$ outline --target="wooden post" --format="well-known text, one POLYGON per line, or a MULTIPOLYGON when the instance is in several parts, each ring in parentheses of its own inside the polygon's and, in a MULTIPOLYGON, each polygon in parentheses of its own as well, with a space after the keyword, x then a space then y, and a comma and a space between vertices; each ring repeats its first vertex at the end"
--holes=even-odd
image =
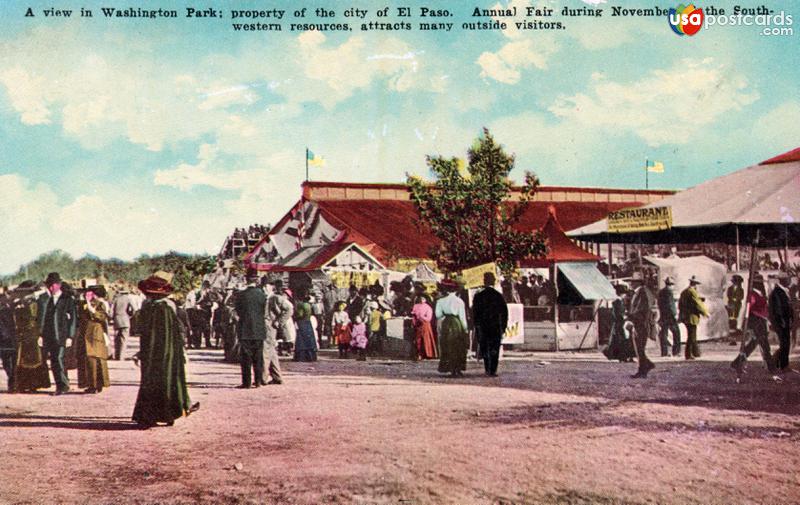
POLYGON ((740 271, 741 269, 740 243, 739 231, 738 224, 735 227, 735 234, 736 242, 735 246, 736 266, 736 270, 740 271))
POLYGON ((753 278, 755 274, 758 242, 760 237, 760 230, 756 230, 756 234, 755 241, 752 245, 751 261, 750 262, 747 288, 744 301, 744 308, 745 312, 742 330, 742 340, 740 346, 740 352, 744 352, 744 348, 747 340, 747 335, 749 319, 749 301, 753 286, 753 278))
POLYGON ((559 314, 558 293, 558 286, 557 282, 558 268, 556 263, 553 263, 551 280, 553 287, 554 325, 555 349, 556 352, 559 351, 559 329, 558 318, 559 314))
POLYGON ((785 238, 784 246, 784 256, 785 260, 784 269, 788 269, 790 262, 789 256, 788 239, 789 232, 788 227, 788 225, 785 225, 784 230, 784 240, 785 238))

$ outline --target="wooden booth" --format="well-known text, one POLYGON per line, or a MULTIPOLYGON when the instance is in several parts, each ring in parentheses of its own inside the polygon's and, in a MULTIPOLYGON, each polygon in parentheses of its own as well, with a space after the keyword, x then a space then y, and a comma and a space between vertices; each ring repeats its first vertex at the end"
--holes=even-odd
POLYGON ((535 305, 524 305, 523 313, 524 343, 514 345, 515 350, 552 351, 594 349, 598 347, 599 336, 598 323, 598 310, 603 303, 617 298, 616 292, 608 280, 597 268, 599 257, 580 248, 567 237, 556 216, 555 209, 550 207, 547 222, 541 231, 547 241, 548 251, 545 257, 523 261, 520 266, 524 269, 534 269, 548 274, 544 284, 539 290, 535 305))

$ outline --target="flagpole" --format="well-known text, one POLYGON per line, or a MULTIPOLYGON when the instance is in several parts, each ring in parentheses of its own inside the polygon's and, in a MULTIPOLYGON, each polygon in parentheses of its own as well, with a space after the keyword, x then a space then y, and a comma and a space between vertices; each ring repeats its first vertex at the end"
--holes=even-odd
POLYGON ((309 151, 307 147, 306 146, 305 153, 305 170, 306 174, 305 179, 307 183, 309 179, 308 157, 309 151))
POLYGON ((648 158, 646 158, 645 163, 646 184, 646 190, 650 189, 649 188, 649 181, 648 158))

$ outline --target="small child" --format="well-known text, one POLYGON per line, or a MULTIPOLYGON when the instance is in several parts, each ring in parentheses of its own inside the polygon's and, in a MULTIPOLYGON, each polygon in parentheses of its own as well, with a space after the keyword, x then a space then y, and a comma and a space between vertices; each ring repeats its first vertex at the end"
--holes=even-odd
POLYGON ((356 316, 355 323, 352 329, 352 335, 351 345, 358 353, 357 361, 366 361, 366 349, 368 341, 366 324, 362 320, 361 316, 356 316))
POLYGON ((339 355, 340 358, 346 358, 351 340, 350 321, 348 313, 345 310, 346 304, 343 302, 338 302, 337 308, 332 317, 333 333, 332 337, 334 342, 338 345, 339 355))
POLYGON ((383 321, 382 322, 383 315, 381 310, 380 310, 378 302, 372 301, 369 305, 369 317, 368 321, 369 333, 368 339, 370 344, 369 346, 371 355, 381 351, 381 333, 383 321))

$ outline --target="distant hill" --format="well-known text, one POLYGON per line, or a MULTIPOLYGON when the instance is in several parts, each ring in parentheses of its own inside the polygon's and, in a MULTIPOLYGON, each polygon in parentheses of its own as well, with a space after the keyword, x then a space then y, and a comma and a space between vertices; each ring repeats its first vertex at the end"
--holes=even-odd
POLYGON ((197 284, 204 274, 212 270, 216 261, 216 256, 200 255, 192 255, 171 251, 162 255, 142 255, 131 261, 124 261, 116 258, 104 259, 88 254, 78 259, 74 259, 67 253, 61 250, 54 250, 43 254, 18 270, 15 274, 0 277, 0 284, 7 285, 18 284, 27 279, 43 281, 49 272, 58 272, 63 279, 98 278, 102 276, 109 282, 121 280, 134 285, 154 272, 160 270, 175 273, 173 284, 178 291, 185 291, 197 284))

